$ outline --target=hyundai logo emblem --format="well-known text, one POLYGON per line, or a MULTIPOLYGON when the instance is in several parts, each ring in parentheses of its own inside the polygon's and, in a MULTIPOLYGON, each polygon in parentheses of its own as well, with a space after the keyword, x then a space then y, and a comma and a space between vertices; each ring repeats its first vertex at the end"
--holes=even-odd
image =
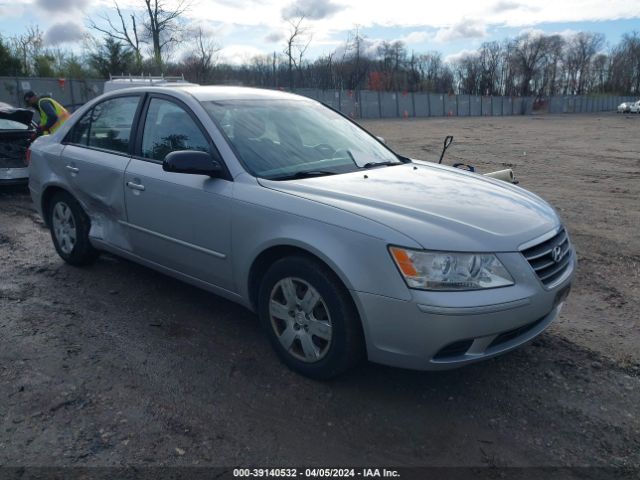
POLYGON ((563 256, 562 248, 561 246, 557 246, 555 247, 554 247, 551 253, 552 253, 552 257, 554 262, 557 263, 561 260, 563 256))

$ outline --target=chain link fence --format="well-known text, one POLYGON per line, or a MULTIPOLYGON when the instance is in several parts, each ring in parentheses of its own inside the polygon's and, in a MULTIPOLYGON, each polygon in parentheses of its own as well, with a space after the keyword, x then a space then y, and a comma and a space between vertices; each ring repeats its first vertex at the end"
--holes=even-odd
MULTIPOLYGON (((384 92, 364 90, 342 91, 311 89, 296 89, 295 93, 320 101, 353 118, 371 119, 382 118, 404 118, 487 116, 529 115, 536 111, 552 113, 582 113, 614 111, 620 103, 627 101, 636 101, 636 97, 620 96, 557 96, 540 99, 528 97, 457 95, 415 92, 384 92)), ((73 79, 14 77, 0 77, 0 101, 17 106, 23 106, 23 96, 26 91, 32 90, 39 94, 50 95, 72 111, 89 100, 103 93, 104 80, 89 79, 85 80, 73 79)))

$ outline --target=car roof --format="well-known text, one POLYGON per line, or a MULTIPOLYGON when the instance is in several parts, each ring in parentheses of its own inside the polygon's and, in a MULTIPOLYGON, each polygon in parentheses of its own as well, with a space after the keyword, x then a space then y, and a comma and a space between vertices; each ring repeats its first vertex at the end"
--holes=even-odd
POLYGON ((133 93, 150 92, 172 94, 174 95, 178 92, 186 92, 199 101, 247 100, 311 100, 305 97, 281 91, 256 88, 232 86, 206 86, 183 84, 173 84, 170 86, 145 86, 114 90, 106 95, 125 95, 128 93, 133 93))
POLYGON ((246 87, 228 86, 195 86, 191 87, 186 87, 183 89, 201 101, 256 99, 273 100, 302 100, 306 98, 300 96, 282 91, 246 87))

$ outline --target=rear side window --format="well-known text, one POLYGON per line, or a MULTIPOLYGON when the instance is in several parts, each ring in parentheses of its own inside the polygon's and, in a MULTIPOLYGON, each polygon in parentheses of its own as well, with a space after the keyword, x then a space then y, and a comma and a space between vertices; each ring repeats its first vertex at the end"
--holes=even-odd
POLYGON ((87 145, 89 133, 90 120, 91 116, 92 110, 91 110, 86 113, 83 116, 72 128, 67 136, 66 141, 73 144, 82 145, 87 145))
POLYGON ((177 104, 163 99, 152 98, 149 104, 142 140, 142 157, 162 161, 167 154, 174 151, 187 150, 196 150, 210 152, 209 143, 198 126, 187 112, 177 104))
POLYGON ((67 142, 79 145, 83 145, 121 153, 128 153, 132 126, 140 97, 136 96, 130 96, 111 99, 100 103, 83 115, 70 131, 66 139, 67 142))
POLYGON ((129 152, 129 144, 132 126, 139 101, 139 97, 120 97, 105 101, 99 104, 94 107, 91 116, 88 145, 94 147, 102 149, 125 153, 129 152))

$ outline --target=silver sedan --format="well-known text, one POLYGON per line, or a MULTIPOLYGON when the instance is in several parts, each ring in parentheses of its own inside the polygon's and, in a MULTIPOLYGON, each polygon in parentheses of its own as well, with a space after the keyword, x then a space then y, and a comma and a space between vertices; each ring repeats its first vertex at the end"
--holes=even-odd
POLYGON ((60 256, 71 265, 88 265, 103 251, 127 258, 235 301, 256 312, 276 352, 290 368, 313 378, 328 378, 343 372, 363 358, 388 365, 425 370, 457 367, 509 351, 538 336, 558 316, 573 277, 576 257, 567 232, 553 208, 537 196, 521 188, 466 171, 402 157, 349 119, 314 101, 286 93, 230 87, 175 86, 127 89, 106 94, 85 105, 55 134, 39 139, 31 146, 30 187, 33 200, 51 230, 53 243, 60 256))

